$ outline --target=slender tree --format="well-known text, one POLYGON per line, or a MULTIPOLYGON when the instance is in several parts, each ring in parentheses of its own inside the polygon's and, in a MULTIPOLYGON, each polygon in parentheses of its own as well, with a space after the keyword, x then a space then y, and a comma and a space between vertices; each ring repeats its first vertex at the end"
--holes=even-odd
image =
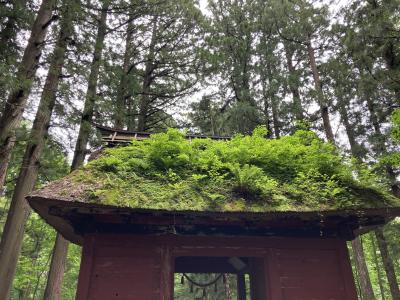
MULTIPOLYGON (((132 58, 133 54, 132 47, 132 43, 133 33, 134 29, 133 20, 129 20, 126 33, 125 42, 125 49, 123 57, 123 62, 120 79, 117 92, 116 99, 116 106, 114 120, 114 127, 118 129, 123 129, 125 125, 127 125, 129 119, 130 123, 134 122, 134 117, 130 116, 126 116, 125 111, 130 104, 132 97, 131 93, 129 91, 129 78, 131 73, 133 69, 132 58)), ((130 129, 132 129, 132 124, 129 124, 130 129)))
POLYGON ((47 136, 51 117, 55 102, 57 88, 60 80, 68 44, 72 33, 73 7, 74 2, 65 1, 61 8, 61 20, 59 34, 51 60, 46 80, 41 97, 38 109, 31 132, 29 141, 27 145, 20 173, 17 182, 1 240, 0 247, 0 276, 2 279, 0 283, 0 299, 8 299, 16 267, 18 257, 21 247, 25 224, 27 220, 30 209, 24 197, 33 190, 36 180, 40 163, 40 159, 47 136))
POLYGON ((381 255, 383 262, 384 268, 387 276, 390 289, 391 293, 393 299, 400 299, 400 293, 399 286, 396 275, 393 262, 391 258, 390 254, 388 250, 388 244, 382 228, 379 228, 375 230, 375 235, 377 239, 378 245, 381 255))
POLYGON ((173 3, 167 1, 161 4, 148 13, 144 21, 148 24, 148 38, 144 46, 136 58, 138 67, 135 71, 139 74, 140 87, 135 93, 138 98, 137 131, 156 130, 172 120, 171 116, 167 113, 167 108, 172 106, 184 97, 190 95, 196 90, 197 74, 199 67, 198 54, 198 41, 200 37, 198 25, 200 14, 199 10, 192 3, 180 0, 173 3))
POLYGON ((14 130, 20 125, 21 119, 32 84, 32 81, 36 73, 44 42, 49 26, 54 18, 52 14, 56 0, 43 0, 39 9, 31 30, 31 34, 26 47, 16 75, 18 82, 9 95, 0 118, 0 193, 4 184, 5 175, 7 171, 12 149, 15 143, 15 137, 14 130))
POLYGON ((386 299, 383 281, 383 278, 381 272, 381 267, 379 263, 379 260, 376 247, 375 241, 373 235, 370 235, 371 240, 372 252, 375 265, 375 269, 377 273, 379 288, 382 300, 384 300, 386 299))
POLYGON ((154 16, 151 25, 152 30, 150 42, 146 59, 145 64, 145 69, 144 69, 142 85, 141 96, 139 104, 138 122, 137 126, 137 130, 143 132, 148 129, 146 125, 147 123, 148 112, 150 103, 150 87, 153 80, 153 73, 156 67, 154 63, 155 57, 155 49, 157 40, 157 36, 158 16, 154 16))
MULTIPOLYGON (((347 136, 350 147, 350 151, 359 164, 361 164, 364 158, 365 149, 357 142, 355 130, 354 131, 355 124, 351 123, 349 115, 350 109, 350 98, 356 97, 356 95, 351 87, 354 83, 356 79, 351 77, 352 73, 350 69, 342 66, 346 66, 345 62, 335 59, 328 63, 331 68, 330 72, 332 78, 331 82, 334 92, 334 93, 338 100, 339 113, 347 136)), ((355 266, 357 270, 358 278, 361 287, 359 292, 363 299, 375 299, 375 298, 365 255, 363 244, 360 237, 356 237, 351 243, 354 257, 355 266)), ((346 55, 337 55, 340 57, 344 57, 346 55)))
POLYGON ((260 26, 256 26, 257 15, 256 14, 257 7, 255 1, 240 1, 214 0, 209 2, 210 17, 205 27, 208 36, 207 43, 208 51, 213 63, 213 71, 211 76, 219 78, 218 88, 223 97, 220 101, 220 111, 226 115, 225 130, 230 133, 235 132, 248 133, 252 131, 257 125, 261 123, 263 118, 259 108, 259 104, 255 96, 255 91, 254 87, 256 83, 254 71, 256 68, 253 58, 255 54, 255 32, 260 26))
POLYGON ((304 118, 304 112, 299 89, 299 78, 298 73, 295 67, 293 62, 294 52, 290 43, 284 41, 284 48, 287 67, 289 75, 288 78, 288 82, 289 88, 292 94, 293 101, 294 107, 294 112, 296 119, 302 121, 304 118))
POLYGON ((352 242, 352 247, 354 255, 354 260, 358 271, 359 281, 361 288, 361 295, 363 300, 375 300, 375 296, 373 291, 372 286, 367 267, 363 248, 362 241, 358 236, 352 242))
MULTIPOLYGON (((88 86, 83 110, 80 122, 80 127, 78 137, 76 144, 72 163, 71 167, 71 171, 75 170, 83 165, 85 158, 88 153, 87 146, 91 130, 95 104, 97 96, 96 93, 100 67, 102 58, 102 54, 104 46, 104 41, 107 31, 107 27, 106 23, 107 17, 107 13, 110 2, 109 0, 104 0, 98 19, 97 29, 97 33, 95 41, 93 56, 90 69, 90 73, 88 81, 88 86)), ((60 299, 61 295, 61 287, 63 279, 66 259, 68 251, 68 241, 63 238, 60 234, 57 234, 52 256, 45 293, 43 299, 53 300, 60 299)))
POLYGON ((316 63, 315 54, 315 50, 312 45, 312 40, 310 35, 309 39, 306 43, 309 60, 311 71, 312 69, 312 74, 314 81, 315 90, 317 94, 318 101, 320 109, 320 113, 323 121, 323 126, 327 140, 334 143, 334 136, 331 124, 329 113, 329 108, 323 92, 318 68, 316 63))
MULTIPOLYGON (((319 107, 319 116, 322 120, 323 128, 327 141, 334 142, 334 136, 330 119, 329 102, 323 90, 321 76, 317 59, 316 50, 322 49, 323 36, 327 30, 329 13, 327 5, 316 7, 311 1, 303 0, 297 0, 295 1, 274 1, 276 11, 277 9, 276 25, 278 33, 281 38, 284 45, 290 45, 295 46, 298 50, 306 55, 308 60, 308 66, 311 71, 314 86, 313 97, 319 107), (318 41, 318 46, 314 46, 315 41, 318 41)), ((284 46, 288 62, 288 67, 294 71, 290 66, 292 49, 284 46)), ((291 90, 295 92, 294 98, 296 107, 302 107, 298 101, 298 94, 292 83, 291 90)))

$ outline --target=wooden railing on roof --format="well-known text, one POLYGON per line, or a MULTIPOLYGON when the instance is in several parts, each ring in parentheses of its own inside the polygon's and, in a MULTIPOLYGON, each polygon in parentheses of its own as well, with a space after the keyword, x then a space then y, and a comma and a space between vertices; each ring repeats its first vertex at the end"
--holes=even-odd
MULTIPOLYGON (((101 136, 103 142, 109 144, 109 145, 120 144, 128 143, 133 140, 143 140, 148 139, 151 135, 151 133, 132 131, 122 130, 95 124, 95 128, 100 132, 101 136)), ((193 139, 197 138, 204 139, 209 138, 215 140, 229 140, 231 137, 211 136, 191 134, 187 134, 186 137, 188 139, 193 139)))

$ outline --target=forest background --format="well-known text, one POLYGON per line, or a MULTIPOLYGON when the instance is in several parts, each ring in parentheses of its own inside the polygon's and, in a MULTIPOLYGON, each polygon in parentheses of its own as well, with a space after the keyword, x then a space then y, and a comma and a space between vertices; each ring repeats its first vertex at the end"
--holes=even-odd
MULTIPOLYGON (((325 140, 336 145, 341 153, 358 164, 364 164, 395 196, 400 196, 399 169, 400 109, 400 0, 315 1, 311 0, 214 0, 199 2, 194 0, 5 0, 0 2, 0 255, 0 299, 74 299, 80 260, 80 248, 67 242, 30 210, 24 199, 31 191, 83 165, 90 151, 101 146, 92 123, 134 131, 161 132, 170 126, 207 135, 249 134, 260 124, 268 129, 267 138, 276 139, 302 129, 312 130, 325 140)), ((395 220, 383 229, 364 235, 349 244, 360 299, 400 299, 397 277, 400 273, 400 223, 395 220)))

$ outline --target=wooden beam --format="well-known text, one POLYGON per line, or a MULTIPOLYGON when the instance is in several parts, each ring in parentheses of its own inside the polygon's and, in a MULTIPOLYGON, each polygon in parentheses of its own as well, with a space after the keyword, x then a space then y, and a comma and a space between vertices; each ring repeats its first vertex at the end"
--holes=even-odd
MULTIPOLYGON (((146 132, 142 132, 122 130, 117 129, 99 125, 94 125, 98 129, 102 136, 102 141, 106 143, 113 144, 124 143, 128 143, 132 140, 144 140, 150 138, 151 133, 146 132)), ((232 138, 229 136, 211 136, 192 134, 186 134, 186 138, 190 140, 196 138, 201 139, 205 139, 207 138, 215 140, 229 140, 232 138)))
POLYGON ((195 257, 191 256, 189 257, 177 257, 175 260, 175 272, 178 273, 232 273, 236 275, 237 271, 228 261, 229 257, 195 257))
POLYGON ((246 274, 240 273, 238 274, 237 275, 237 300, 246 300, 246 288, 245 275, 246 274))

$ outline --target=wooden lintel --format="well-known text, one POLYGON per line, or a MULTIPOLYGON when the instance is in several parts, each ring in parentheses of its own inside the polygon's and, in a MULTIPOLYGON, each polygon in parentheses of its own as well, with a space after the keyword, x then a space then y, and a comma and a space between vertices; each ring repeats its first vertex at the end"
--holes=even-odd
POLYGON ((339 237, 348 240, 353 239, 358 229, 384 224, 387 220, 381 216, 364 217, 360 220, 353 216, 345 218, 340 216, 327 218, 322 224, 319 219, 303 219, 299 216, 289 218, 274 216, 270 219, 258 219, 230 218, 229 215, 216 217, 204 215, 199 216, 180 214, 143 212, 139 213, 129 213, 125 210, 116 209, 104 211, 92 208, 70 208, 50 207, 49 214, 70 220, 69 224, 74 224, 78 231, 82 232, 86 231, 93 232, 100 230, 122 232, 133 232, 146 234, 167 234, 177 230, 180 234, 235 235, 250 235, 271 236, 275 235, 290 236, 339 237))
POLYGON ((175 260, 175 273, 228 273, 235 274, 238 272, 229 262, 227 257, 177 257, 175 260))
POLYGON ((123 234, 154 235, 172 235, 183 236, 187 235, 198 236, 261 236, 266 237, 270 236, 293 237, 324 238, 338 238, 348 240, 354 239, 353 231, 349 229, 345 231, 340 228, 321 228, 313 226, 293 227, 253 227, 233 225, 218 226, 208 225, 162 225, 126 224, 121 224, 99 223, 93 217, 75 218, 69 220, 69 223, 73 225, 76 233, 80 235, 84 235, 90 233, 123 234))

